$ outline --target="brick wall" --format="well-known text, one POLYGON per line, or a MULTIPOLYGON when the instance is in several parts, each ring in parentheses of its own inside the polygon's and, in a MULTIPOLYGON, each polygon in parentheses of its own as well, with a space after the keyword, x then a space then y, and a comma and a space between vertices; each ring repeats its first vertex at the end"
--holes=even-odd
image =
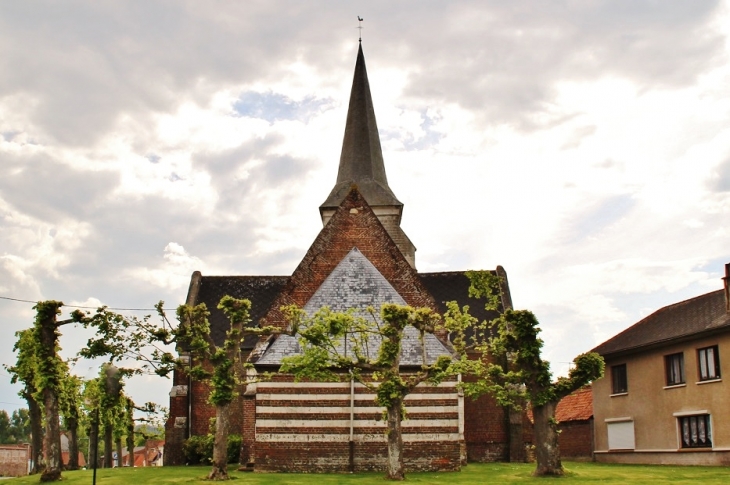
POLYGON ((562 431, 559 436, 559 444, 561 457, 565 458, 580 459, 591 459, 593 454, 593 419, 590 420, 576 421, 560 423, 558 428, 562 431))
POLYGON ((30 457, 30 445, 25 444, 23 445, 0 445, 0 476, 7 477, 18 477, 28 475, 28 468, 30 457))
MULTIPOLYGON (((334 383, 297 383, 280 381, 258 384, 256 399, 256 438, 253 453, 256 471, 325 472, 368 471, 381 471, 385 468, 387 448, 385 437, 385 423, 382 418, 383 409, 375 404, 373 392, 361 385, 355 384, 351 393, 350 382, 334 383)), ((408 419, 403 422, 404 459, 407 471, 459 470, 461 465, 460 452, 462 442, 459 432, 459 400, 454 381, 437 386, 419 386, 406 400, 408 419)))

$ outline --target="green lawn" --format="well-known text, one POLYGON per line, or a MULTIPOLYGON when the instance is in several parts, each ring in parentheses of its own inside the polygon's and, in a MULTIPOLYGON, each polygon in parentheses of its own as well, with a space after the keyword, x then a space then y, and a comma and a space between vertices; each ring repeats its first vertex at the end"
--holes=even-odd
MULTIPOLYGON (((437 484, 472 485, 488 483, 543 483, 547 480, 573 484, 594 483, 624 485, 628 483, 646 484, 653 483, 694 484, 730 484, 730 467, 688 467, 666 466, 616 465, 565 462, 565 467, 568 473, 564 479, 543 478, 539 479, 530 477, 535 465, 498 463, 488 464, 470 464, 460 472, 450 473, 413 473, 407 475, 407 482, 422 484, 437 484)), ((204 479, 209 467, 161 467, 147 468, 100 469, 97 473, 97 485, 134 485, 182 483, 199 484, 208 483, 204 479)), ((345 484, 366 485, 387 483, 381 473, 335 474, 280 474, 246 473, 233 471, 234 483, 261 485, 284 485, 297 484, 310 485, 345 484)), ((64 472, 64 485, 89 485, 92 480, 92 470, 64 472)), ((12 479, 2 482, 9 485, 34 484, 39 483, 39 476, 32 476, 12 479)))

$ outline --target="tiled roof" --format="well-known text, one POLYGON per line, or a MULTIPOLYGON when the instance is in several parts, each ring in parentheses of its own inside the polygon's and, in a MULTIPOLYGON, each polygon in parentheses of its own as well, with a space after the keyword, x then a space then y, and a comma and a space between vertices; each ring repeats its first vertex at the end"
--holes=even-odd
POLYGON ((682 339, 714 331, 730 330, 730 315, 726 309, 724 290, 718 290, 665 307, 658 310, 612 338, 596 347, 592 350, 604 356, 618 353, 629 352, 650 346, 682 339))
POLYGON ((555 417, 560 422, 587 420, 593 416, 592 399, 592 390, 591 386, 586 386, 563 398, 559 403, 556 409, 555 417))
MULTIPOLYGON (((465 271, 457 271, 453 272, 421 273, 418 275, 426 289, 431 293, 436 301, 438 310, 442 313, 446 311, 446 307, 445 303, 449 301, 457 301, 460 306, 469 305, 469 313, 480 321, 487 320, 492 320, 498 316, 498 312, 487 312, 485 309, 485 300, 473 298, 469 296, 469 291, 470 282, 465 271)), ((504 288, 507 293, 506 298, 509 299, 509 291, 506 282, 506 275, 500 267, 497 271, 492 271, 492 273, 497 273, 505 279, 504 288)), ((507 306, 512 306, 509 300, 505 302, 507 306)))
MULTIPOLYGON (((251 313, 251 325, 256 325, 263 316, 268 312, 272 303, 279 294, 290 277, 284 276, 199 276, 197 294, 193 304, 205 303, 210 313, 209 319, 211 330, 211 336, 218 346, 223 344, 226 332, 230 327, 229 320, 217 306, 221 298, 227 295, 237 298, 247 298, 252 302, 251 313)), ((253 348, 259 337, 247 336, 244 342, 243 348, 253 348)), ((196 272, 191 283, 191 291, 196 282, 196 272)))
MULTIPOLYGON (((592 387, 589 385, 575 391, 561 400, 556 408, 555 415, 555 419, 559 422, 584 421, 589 419, 593 416, 592 401, 592 387)), ((534 421, 532 410, 528 408, 526 412, 530 422, 533 423, 534 421)))

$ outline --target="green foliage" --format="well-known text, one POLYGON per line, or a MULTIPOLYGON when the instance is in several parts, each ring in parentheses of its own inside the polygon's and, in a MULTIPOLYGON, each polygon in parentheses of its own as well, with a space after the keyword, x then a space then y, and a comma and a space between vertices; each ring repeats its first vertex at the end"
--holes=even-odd
MULTIPOLYGON (((506 309, 495 320, 477 325, 479 343, 471 347, 481 352, 481 358, 476 360, 462 358, 454 367, 463 373, 477 376, 476 381, 463 383, 466 395, 476 396, 486 393, 493 395, 500 404, 517 408, 527 399, 534 406, 540 406, 550 402, 555 402, 579 388, 602 376, 604 367, 603 359, 593 352, 576 357, 570 375, 553 381, 549 362, 542 359, 541 353, 544 342, 539 336, 540 330, 538 320, 531 311, 506 309)), ((471 282, 470 295, 479 298, 486 298, 486 310, 495 310, 495 304, 501 300, 501 284, 497 276, 489 272, 467 272, 471 282)), ((462 312, 452 301, 446 316, 447 326, 459 327, 470 319, 466 315, 468 308, 462 312)), ((467 348, 467 342, 458 341, 454 347, 467 348)))
MULTIPOLYGON (((185 441, 183 445, 183 452, 186 458, 187 463, 191 465, 198 465, 202 464, 207 465, 211 464, 213 456, 214 434, 208 434, 206 435, 200 435, 192 436, 185 441)), ((239 435, 229 435, 227 439, 227 451, 228 463, 238 463, 240 456, 242 437, 239 435)))

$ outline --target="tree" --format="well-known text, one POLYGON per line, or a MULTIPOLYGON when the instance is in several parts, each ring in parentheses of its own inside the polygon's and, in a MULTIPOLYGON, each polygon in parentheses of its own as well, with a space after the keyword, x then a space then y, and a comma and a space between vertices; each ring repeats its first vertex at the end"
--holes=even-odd
POLYGON ((62 382, 60 400, 60 412, 65 427, 68 432, 69 451, 69 460, 66 466, 66 470, 77 470, 79 467, 78 459, 79 451, 79 436, 78 432, 81 419, 81 399, 82 381, 80 378, 69 373, 66 378, 62 382))
MULTIPOLYGON (((195 379, 209 381, 211 388, 208 401, 216 407, 215 433, 212 469, 207 478, 213 480, 229 480, 227 469, 227 442, 230 426, 230 405, 237 395, 236 389, 240 382, 244 368, 240 350, 245 336, 249 334, 259 335, 281 333, 281 330, 271 327, 259 328, 247 327, 251 305, 249 300, 224 296, 218 305, 231 322, 222 346, 217 346, 210 334, 209 315, 206 305, 202 303, 196 306, 182 305, 177 308, 178 327, 174 327, 169 323, 162 309, 162 301, 156 306, 163 320, 163 327, 142 329, 149 335, 149 341, 166 344, 177 343, 190 352, 195 359, 194 364, 189 370, 191 376, 195 379)), ((163 352, 156 352, 148 362, 154 361, 159 373, 164 373, 170 363, 179 363, 170 354, 163 352)))
POLYGON ((45 433, 43 437, 44 462, 45 466, 41 475, 41 482, 56 481, 60 480, 62 467, 61 454, 59 410, 59 396, 62 391, 62 384, 68 373, 68 367, 59 355, 59 327, 69 323, 82 321, 84 317, 83 313, 77 310, 72 313, 72 318, 61 321, 56 320, 63 302, 49 300, 38 302, 34 307, 37 313, 33 329, 33 337, 37 345, 35 349, 37 372, 35 376, 35 382, 37 393, 41 396, 43 404, 45 428, 45 433))
POLYGON ((31 441, 31 423, 29 409, 22 408, 13 411, 11 415, 11 433, 14 443, 27 443, 31 441))
MULTIPOLYGON (((474 340, 473 348, 482 352, 481 359, 475 360, 462 359, 456 367, 461 371, 477 376, 476 382, 464 384, 466 393, 475 396, 486 392, 492 394, 500 404, 517 408, 526 400, 530 404, 534 419, 534 436, 537 466, 534 475, 539 476, 564 474, 558 444, 558 424, 555 418, 555 408, 562 398, 603 375, 604 367, 603 357, 595 353, 584 353, 575 358, 568 376, 553 380, 549 363, 541 358, 543 342, 538 336, 540 331, 538 320, 531 311, 506 309, 488 325, 493 331, 490 337, 474 340)), ((470 296, 487 297, 487 309, 495 309, 501 285, 497 276, 484 272, 470 272, 471 281, 470 296)), ((465 312, 452 304, 449 308, 448 320, 468 319, 465 312)))
POLYGON ((14 442, 12 435, 10 416, 8 414, 6 410, 0 410, 0 443, 5 444, 14 442))
POLYGON ((378 319, 370 308, 371 321, 350 313, 331 312, 326 306, 309 318, 300 308, 289 306, 286 310, 293 334, 298 334, 301 354, 283 359, 280 371, 293 374, 296 380, 339 380, 351 377, 376 393, 375 401, 386 409, 387 431, 387 479, 400 480, 405 479, 401 425, 404 418, 404 399, 418 384, 427 380, 436 383, 446 377, 451 358, 443 356, 430 365, 426 362, 425 348, 420 370, 405 375, 400 368, 401 345, 405 329, 409 325, 415 327, 423 338, 426 333, 432 333, 436 331, 440 316, 427 308, 416 308, 393 304, 384 304, 378 319), (368 349, 373 346, 378 347, 374 357, 368 349))
POLYGON ((32 438, 31 445, 32 474, 40 472, 41 468, 41 462, 43 433, 42 412, 37 399, 38 391, 36 384, 36 378, 38 370, 37 362, 38 356, 37 348, 38 344, 32 328, 16 332, 17 339, 12 350, 17 353, 16 365, 5 367, 11 375, 11 383, 22 383, 23 387, 18 394, 25 399, 28 405, 28 416, 32 438))

